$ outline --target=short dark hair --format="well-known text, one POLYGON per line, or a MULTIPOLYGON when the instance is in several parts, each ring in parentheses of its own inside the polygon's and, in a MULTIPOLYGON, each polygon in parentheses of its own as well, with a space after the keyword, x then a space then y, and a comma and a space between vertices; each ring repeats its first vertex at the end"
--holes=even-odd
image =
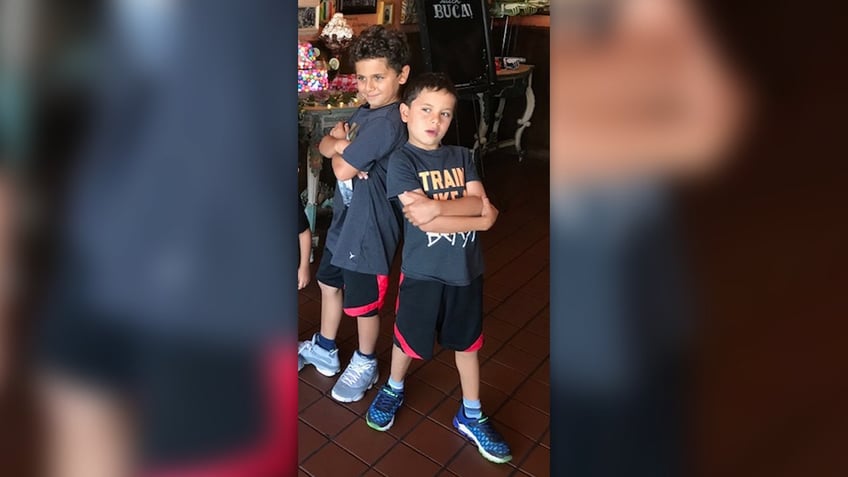
POLYGON ((418 75, 409 81, 406 86, 403 97, 403 103, 409 106, 420 94, 423 90, 438 91, 445 91, 450 94, 456 99, 458 99, 458 93, 452 81, 446 74, 437 72, 427 72, 418 75))
POLYGON ((388 29, 381 25, 372 25, 361 32, 359 36, 355 37, 350 48, 350 60, 353 65, 362 60, 384 58, 390 67, 398 73, 406 66, 410 64, 411 55, 405 34, 397 30, 388 29))

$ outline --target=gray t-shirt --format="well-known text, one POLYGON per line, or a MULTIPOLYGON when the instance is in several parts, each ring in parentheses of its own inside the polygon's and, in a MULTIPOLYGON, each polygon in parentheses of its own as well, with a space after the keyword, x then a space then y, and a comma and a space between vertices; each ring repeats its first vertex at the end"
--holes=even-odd
POLYGON ((407 140, 406 127, 400 118, 398 102, 372 109, 366 105, 358 109, 348 121, 351 127, 351 142, 343 155, 344 160, 358 170, 368 172, 368 179, 364 180, 354 177, 351 182, 353 190, 348 204, 344 204, 341 180, 337 183, 336 198, 333 202, 333 216, 325 245, 333 255, 332 264, 338 267, 357 272, 387 276, 400 239, 400 210, 386 198, 386 177, 390 154, 407 140))
MULTIPOLYGON (((403 192, 421 189, 432 199, 447 200, 465 197, 467 183, 480 180, 467 148, 455 146, 444 146, 432 151, 424 150, 407 143, 393 154, 389 162, 387 193, 390 198, 395 198, 403 192)), ((466 286, 483 273, 484 267, 476 231, 445 234, 424 232, 405 220, 402 271, 407 278, 436 281, 455 286, 466 286)))

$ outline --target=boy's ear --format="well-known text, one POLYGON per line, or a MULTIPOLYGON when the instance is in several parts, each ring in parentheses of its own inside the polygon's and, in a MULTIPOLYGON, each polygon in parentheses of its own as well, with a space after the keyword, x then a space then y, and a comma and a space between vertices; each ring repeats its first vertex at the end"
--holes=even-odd
POLYGON ((399 75, 399 84, 405 84, 407 81, 409 76, 410 70, 410 66, 408 65, 404 65, 406 66, 403 66, 399 75))
POLYGON ((408 120, 410 109, 405 103, 401 102, 399 106, 400 115, 403 122, 407 124, 408 120))

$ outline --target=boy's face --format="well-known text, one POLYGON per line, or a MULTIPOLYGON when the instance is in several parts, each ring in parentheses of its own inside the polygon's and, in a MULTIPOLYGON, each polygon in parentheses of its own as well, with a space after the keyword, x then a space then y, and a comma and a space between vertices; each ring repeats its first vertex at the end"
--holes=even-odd
POLYGON ((425 89, 418 96, 409 106, 402 103, 400 109, 402 120, 407 123, 410 143, 415 146, 427 150, 433 150, 438 148, 450 125, 453 117, 456 99, 452 94, 444 90, 437 91, 425 89))
POLYGON ((399 91, 402 84, 406 83, 409 71, 409 66, 404 66, 400 73, 391 68, 385 58, 363 59, 355 63, 358 91, 371 108, 378 108, 399 100, 399 91))

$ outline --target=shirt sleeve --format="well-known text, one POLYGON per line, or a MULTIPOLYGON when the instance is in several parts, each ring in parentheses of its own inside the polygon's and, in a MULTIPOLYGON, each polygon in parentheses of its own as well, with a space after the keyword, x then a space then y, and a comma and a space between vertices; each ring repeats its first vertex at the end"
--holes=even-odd
POLYGON ((465 148, 462 148, 462 153, 465 175, 466 183, 474 181, 481 181, 481 180, 478 174, 477 167, 476 163, 469 149, 465 148))
POLYGON ((342 157, 350 165, 360 171, 370 171, 374 162, 390 153, 396 145, 401 124, 388 118, 375 118, 360 126, 352 142, 346 147, 342 157))
POLYGON ((406 154, 398 150, 390 158, 388 163, 387 178, 387 197, 391 198, 396 197, 404 192, 410 191, 422 188, 422 185, 410 157, 406 154))

